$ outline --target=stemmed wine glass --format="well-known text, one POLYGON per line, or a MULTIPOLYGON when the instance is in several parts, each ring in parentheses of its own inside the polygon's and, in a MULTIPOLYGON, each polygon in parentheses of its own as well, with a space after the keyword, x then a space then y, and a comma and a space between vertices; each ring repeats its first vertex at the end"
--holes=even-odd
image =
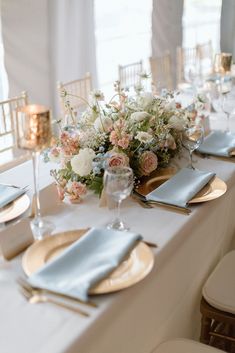
POLYGON ((202 126, 200 125, 192 125, 190 126, 185 128, 185 129, 183 133, 183 146, 187 149, 189 153, 190 161, 189 168, 194 169, 196 168, 193 166, 192 155, 193 151, 194 151, 200 146, 203 141, 204 135, 204 131, 202 126))
POLYGON ((44 235, 50 234, 54 227, 52 223, 47 221, 41 217, 41 210, 39 196, 39 172, 40 152, 48 146, 51 140, 51 130, 50 111, 46 107, 39 105, 32 104, 21 107, 16 110, 17 123, 18 147, 22 149, 30 150, 32 153, 33 170, 35 203, 35 215, 31 223, 32 231, 35 239, 42 239, 44 235))
POLYGON ((230 131, 229 124, 229 120, 230 116, 233 112, 235 108, 235 96, 230 93, 225 95, 224 94, 222 105, 222 109, 224 113, 225 113, 227 118, 226 131, 228 134, 230 131))
POLYGON ((105 170, 104 177, 104 189, 107 195, 112 199, 117 202, 117 215, 115 219, 111 223, 107 225, 107 228, 119 230, 124 231, 130 229, 126 225, 121 219, 120 214, 121 204, 123 200, 127 198, 130 194, 132 190, 133 186, 133 172, 131 168, 127 167, 109 167, 105 170))

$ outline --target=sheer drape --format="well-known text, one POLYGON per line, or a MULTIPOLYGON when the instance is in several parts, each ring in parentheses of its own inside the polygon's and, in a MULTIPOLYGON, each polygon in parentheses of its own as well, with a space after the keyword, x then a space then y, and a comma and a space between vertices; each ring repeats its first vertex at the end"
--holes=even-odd
POLYGON ((233 0, 223 0, 222 4, 221 17, 221 25, 220 32, 221 36, 220 41, 221 51, 224 52, 228 52, 233 54, 233 57, 235 57, 235 1, 233 0))
POLYGON ((53 107, 57 113, 58 108, 57 101, 56 82, 59 80, 64 81, 76 79, 84 75, 86 71, 91 71, 95 86, 96 84, 95 43, 94 31, 93 0, 6 0, 2 0, 1 5, 2 27, 2 33, 5 52, 5 64, 9 80, 9 96, 17 95, 21 90, 27 90, 31 101, 48 105, 53 107))
POLYGON ((172 59, 172 67, 174 83, 176 82, 176 50, 177 46, 182 46, 182 24, 183 8, 184 0, 153 0, 152 25, 152 56, 159 56, 163 55, 166 51, 170 51, 172 59))

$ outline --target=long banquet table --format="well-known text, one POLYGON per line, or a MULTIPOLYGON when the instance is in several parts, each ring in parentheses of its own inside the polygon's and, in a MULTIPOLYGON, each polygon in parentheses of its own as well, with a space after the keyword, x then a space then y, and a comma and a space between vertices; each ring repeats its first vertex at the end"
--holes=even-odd
MULTIPOLYGON (((155 242, 159 245, 154 251, 155 264, 151 273, 142 281, 134 286, 120 292, 92 298, 98 305, 98 309, 90 309, 91 316, 87 318, 49 304, 32 305, 26 302, 17 289, 16 278, 21 272, 21 255, 8 262, 1 260, 0 265, 0 352, 5 353, 109 353, 147 353, 154 352, 155 347, 162 341, 169 338, 180 337, 198 338, 200 322, 199 304, 202 286, 210 272, 218 261, 232 246, 232 241, 235 230, 234 204, 235 198, 235 163, 195 157, 197 168, 214 172, 227 183, 228 189, 227 193, 219 199, 192 207, 192 214, 186 215, 172 212, 161 208, 147 209, 142 208, 132 200, 127 200, 123 206, 123 217, 133 230, 142 233, 146 240, 155 242)), ((99 207, 98 199, 91 194, 84 203, 77 205, 57 203, 46 217, 57 225, 54 233, 64 230, 104 225, 112 216, 112 211, 99 207)), ((18 185, 32 185, 31 163, 27 162, 0 175, 0 182, 14 183, 18 185)), ((49 185, 52 181, 49 175, 50 165, 41 165, 41 188, 49 185)), ((212 126, 220 127, 220 120, 212 116, 212 126)))

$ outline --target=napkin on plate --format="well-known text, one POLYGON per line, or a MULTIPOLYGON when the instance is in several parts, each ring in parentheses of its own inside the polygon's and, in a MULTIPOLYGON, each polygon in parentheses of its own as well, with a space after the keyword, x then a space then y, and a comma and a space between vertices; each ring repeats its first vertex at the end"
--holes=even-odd
POLYGON ((13 201, 17 198, 25 193, 25 190, 24 190, 20 188, 0 184, 0 208, 2 208, 13 201))
POLYGON ((146 199, 156 201, 165 204, 182 207, 186 207, 188 202, 215 176, 215 173, 201 171, 187 168, 183 168, 176 174, 156 189, 150 193, 146 195, 146 199))
POLYGON ((224 157, 230 157, 230 152, 235 149, 235 134, 219 131, 214 131, 209 134, 209 135, 205 137, 204 141, 201 146, 197 149, 200 153, 207 154, 224 157))
POLYGON ((55 259, 45 265, 35 273, 29 277, 29 283, 33 286, 67 295, 87 302, 89 289, 110 274, 123 260, 142 238, 139 234, 99 228, 93 228, 69 247, 60 255, 55 259))

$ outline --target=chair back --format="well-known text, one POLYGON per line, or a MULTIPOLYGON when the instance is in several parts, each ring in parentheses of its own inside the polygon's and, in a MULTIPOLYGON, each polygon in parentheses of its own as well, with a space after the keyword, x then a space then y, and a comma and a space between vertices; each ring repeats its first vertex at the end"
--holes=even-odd
POLYGON ((211 40, 207 42, 202 44, 198 44, 197 47, 197 51, 199 59, 200 65, 200 71, 201 75, 207 75, 213 72, 213 51, 212 44, 211 40))
POLYGON ((160 93, 163 88, 165 88, 169 90, 173 90, 173 85, 171 67, 171 61, 170 54, 168 51, 165 55, 158 57, 151 57, 149 58, 151 70, 152 78, 152 88, 155 94, 156 93, 160 93))
POLYGON ((119 75, 120 87, 126 89, 133 87, 140 82, 140 74, 142 73, 143 69, 143 64, 141 59, 140 61, 133 63, 132 63, 125 65, 119 65, 118 70, 119 71, 119 75))
POLYGON ((16 115, 16 109, 24 106, 28 104, 28 98, 26 92, 22 92, 22 94, 16 97, 5 100, 0 102, 0 171, 5 170, 18 164, 22 161, 25 160, 25 156, 29 154, 25 151, 19 150, 17 146, 17 131, 18 131, 16 115))
POLYGON ((68 98, 72 107, 76 110, 79 111, 85 110, 86 106, 87 106, 86 101, 88 101, 90 92, 91 92, 92 88, 92 80, 91 75, 90 73, 86 73, 84 77, 76 80, 64 83, 60 82, 58 82, 58 90, 60 99, 61 109, 63 116, 66 114, 66 110, 64 104, 64 100, 62 96, 61 98, 61 90, 65 89, 70 95, 68 98))
POLYGON ((197 48, 195 47, 191 48, 187 48, 177 47, 177 85, 179 86, 180 84, 188 81, 188 76, 187 78, 188 72, 190 71, 190 67, 193 70, 197 70, 198 68, 199 61, 198 60, 197 48))

